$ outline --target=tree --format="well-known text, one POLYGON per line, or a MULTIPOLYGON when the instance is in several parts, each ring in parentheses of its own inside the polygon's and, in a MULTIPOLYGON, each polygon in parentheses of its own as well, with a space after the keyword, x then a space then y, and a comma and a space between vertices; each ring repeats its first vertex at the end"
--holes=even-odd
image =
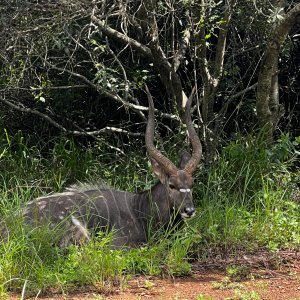
POLYGON ((0 7, 2 12, 0 37, 4 42, 0 49, 1 78, 0 83, 0 101, 4 106, 0 107, 5 122, 14 123, 6 107, 22 112, 20 116, 29 129, 39 130, 42 119, 60 132, 78 136, 88 136, 97 139, 109 133, 126 135, 133 139, 143 137, 145 116, 148 109, 143 89, 146 81, 155 99, 155 106, 161 120, 173 130, 178 130, 178 115, 182 118, 187 97, 195 91, 196 105, 193 111, 204 146, 206 161, 212 161, 222 140, 228 138, 236 129, 270 125, 269 136, 274 132, 281 114, 278 96, 276 62, 280 53, 280 48, 296 20, 299 8, 293 1, 283 10, 282 1, 256 2, 231 0, 224 2, 208 0, 123 1, 88 1, 56 2, 40 1, 36 3, 30 0, 19 2, 8 0, 0 7), (28 118, 28 113, 39 118, 28 118))
POLYGON ((287 36, 300 14, 300 4, 296 5, 286 12, 284 12, 284 7, 285 1, 275 1, 277 6, 274 7, 275 10, 273 14, 272 29, 267 42, 261 64, 261 68, 258 76, 257 99, 257 114, 260 127, 265 127, 268 144, 273 142, 273 134, 279 121, 283 114, 279 101, 278 68, 278 60, 281 48, 287 36))

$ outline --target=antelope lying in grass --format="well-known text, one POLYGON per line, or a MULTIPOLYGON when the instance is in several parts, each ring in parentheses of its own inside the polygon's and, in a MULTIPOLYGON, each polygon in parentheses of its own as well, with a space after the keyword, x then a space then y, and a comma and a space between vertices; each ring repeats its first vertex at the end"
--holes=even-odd
POLYGON ((100 230, 110 230, 114 229, 115 233, 112 247, 128 246, 133 247, 146 242, 149 223, 155 224, 162 226, 169 223, 175 210, 181 218, 186 219, 193 217, 195 213, 192 196, 193 174, 200 160, 202 150, 200 141, 192 124, 190 113, 191 99, 189 99, 184 116, 189 138, 193 148, 192 156, 183 151, 178 168, 154 146, 154 104, 151 96, 147 89, 149 105, 149 112, 145 137, 146 148, 153 168, 153 172, 160 181, 149 190, 137 193, 115 190, 111 188, 86 185, 74 187, 65 192, 41 197, 27 204, 22 211, 24 222, 32 226, 49 222, 49 227, 54 227, 60 223, 64 224, 64 228, 59 239, 59 246, 64 247, 73 243, 81 243, 90 239, 93 234, 100 230))

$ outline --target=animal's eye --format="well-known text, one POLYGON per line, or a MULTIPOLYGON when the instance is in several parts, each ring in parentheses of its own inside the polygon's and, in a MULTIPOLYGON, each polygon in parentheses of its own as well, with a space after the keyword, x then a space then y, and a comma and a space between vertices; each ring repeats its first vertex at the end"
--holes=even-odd
POLYGON ((169 184, 170 189, 175 189, 175 186, 173 184, 169 184))

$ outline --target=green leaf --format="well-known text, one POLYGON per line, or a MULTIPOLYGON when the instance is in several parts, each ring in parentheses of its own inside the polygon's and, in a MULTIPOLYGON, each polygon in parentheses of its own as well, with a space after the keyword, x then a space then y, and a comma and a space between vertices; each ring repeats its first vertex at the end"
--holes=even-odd
POLYGON ((209 39, 211 37, 211 33, 209 33, 205 35, 205 39, 209 39))

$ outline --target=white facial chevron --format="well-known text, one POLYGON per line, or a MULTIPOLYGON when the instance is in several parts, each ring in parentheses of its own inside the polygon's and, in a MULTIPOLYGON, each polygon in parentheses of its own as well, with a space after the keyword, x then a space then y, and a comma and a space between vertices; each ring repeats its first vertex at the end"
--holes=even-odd
POLYGON ((192 190, 190 189, 180 189, 179 191, 183 193, 188 193, 192 190))

